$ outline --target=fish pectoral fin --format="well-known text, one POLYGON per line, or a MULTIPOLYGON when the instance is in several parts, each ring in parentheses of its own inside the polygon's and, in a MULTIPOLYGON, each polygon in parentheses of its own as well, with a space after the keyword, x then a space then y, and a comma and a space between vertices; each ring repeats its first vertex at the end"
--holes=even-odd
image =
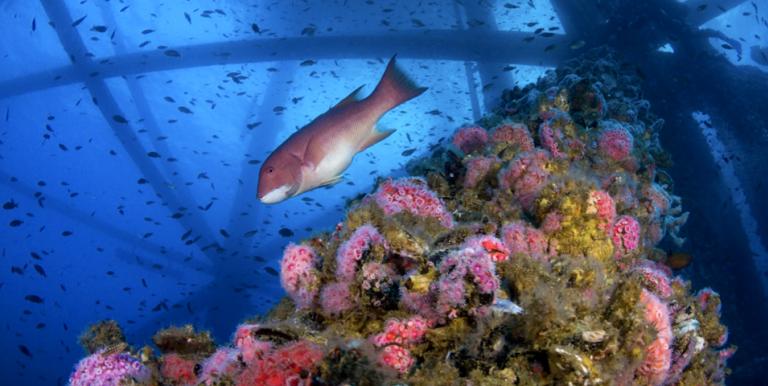
POLYGON ((307 177, 313 175, 316 167, 314 163, 308 162, 303 162, 300 167, 299 183, 296 184, 289 190, 288 195, 293 196, 303 192, 307 190, 306 181, 307 183, 307 177))
POLYGON ((287 197, 292 197, 298 193, 299 191, 300 185, 296 184, 295 183, 286 193, 287 197))
POLYGON ((333 108, 335 108, 347 105, 353 102, 359 101, 360 99, 357 94, 358 94, 365 85, 362 85, 353 91, 346 97, 336 104, 333 108))
POLYGON ((395 129, 380 131, 374 128, 369 135, 360 145, 358 152, 362 152, 369 147, 383 140, 392 134, 396 131, 395 129))
POLYGON ((316 166, 313 162, 308 162, 306 161, 301 164, 301 171, 303 174, 304 175, 309 172, 313 172, 315 170, 316 166))

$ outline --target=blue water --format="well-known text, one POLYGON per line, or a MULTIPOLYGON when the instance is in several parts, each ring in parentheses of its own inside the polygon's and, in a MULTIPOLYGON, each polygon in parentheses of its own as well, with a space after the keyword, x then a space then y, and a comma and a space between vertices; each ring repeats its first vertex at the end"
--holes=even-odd
POLYGON ((29 385, 65 383, 74 363, 85 354, 76 341, 89 324, 102 319, 116 319, 134 345, 147 344, 156 329, 186 322, 211 331, 220 342, 227 340, 239 320, 266 312, 283 296, 275 271, 284 244, 333 228, 344 216, 346 200, 370 191, 377 177, 405 174, 405 165, 465 123, 472 122, 493 109, 502 89, 533 82, 547 70, 600 44, 618 49, 645 77, 644 91, 655 112, 667 121, 661 141, 676 163, 669 171, 691 217, 684 230, 694 262, 681 273, 697 287, 712 286, 722 294, 724 320, 739 351, 730 363, 733 384, 756 384, 765 366, 767 272, 768 206, 764 200, 768 160, 768 111, 764 107, 768 82, 760 56, 750 56, 750 47, 766 45, 768 2, 723 1, 726 12, 704 1, 648 1, 646 7, 629 2, 491 1, 211 1, 4 0, 0 2, 0 199, 5 207, 0 212, 0 310, 2 360, 0 384, 29 385), (398 130, 392 137, 357 156, 341 182, 271 207, 255 199, 259 165, 280 142, 361 84, 369 94, 394 53, 402 67, 428 92, 385 115, 379 127, 398 130), (653 10, 662 5, 679 20, 719 32, 692 39, 653 10), (713 129, 697 124, 693 112, 709 114, 713 129), (585 15, 604 15, 585 25, 585 15), (673 53, 655 50, 670 42, 673 53))

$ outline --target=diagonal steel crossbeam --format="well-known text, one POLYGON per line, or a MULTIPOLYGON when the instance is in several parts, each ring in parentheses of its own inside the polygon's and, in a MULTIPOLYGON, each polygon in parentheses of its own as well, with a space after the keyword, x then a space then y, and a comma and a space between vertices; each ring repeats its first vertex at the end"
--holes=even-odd
MULTIPOLYGON (((257 216, 264 207, 256 198, 256 189, 258 178, 259 165, 250 164, 248 157, 244 157, 239 178, 240 183, 231 204, 227 229, 233 235, 224 246, 230 257, 221 260, 209 272, 212 276, 212 280, 196 292, 195 296, 207 299, 208 304, 218 304, 218 310, 205 315, 204 325, 216 331, 228 331, 236 320, 221 317, 225 315, 237 318, 247 315, 251 304, 243 301, 234 302, 230 300, 232 287, 240 285, 250 277, 264 275, 263 271, 255 275, 245 274, 243 260, 251 249, 252 239, 244 236, 245 232, 254 229, 257 225, 257 216)), ((262 95, 263 101, 259 104, 255 104, 253 118, 246 115, 245 119, 253 119, 261 121, 263 125, 271 129, 267 131, 251 132, 246 153, 252 156, 260 155, 274 145, 278 133, 284 131, 284 125, 281 119, 273 114, 271 101, 289 100, 287 83, 292 80, 298 65, 291 63, 280 63, 277 72, 273 73, 262 95)), ((278 244, 283 240, 275 240, 278 244)), ((247 126, 245 121, 242 127, 247 126)))
MULTIPOLYGON (((154 150, 166 156, 173 154, 166 141, 157 139, 165 136, 163 130, 157 122, 141 85, 137 80, 131 77, 125 77, 125 81, 129 92, 139 116, 142 117, 142 125, 145 130, 154 150)), ((193 195, 189 190, 183 180, 174 182, 174 190, 181 203, 194 207, 193 195)), ((111 10, 111 5, 104 3, 99 5, 106 21, 111 25, 117 25, 111 10)), ((181 179, 183 175, 169 163, 164 163, 161 170, 165 176, 171 176, 180 175, 176 179, 181 179)), ((193 228, 193 233, 188 237, 193 238, 200 233, 204 236, 210 237, 214 233, 205 225, 202 226, 198 225, 193 228)), ((122 54, 126 52, 125 46, 119 39, 115 43, 115 49, 118 54, 122 54)), ((201 224, 207 224, 201 219, 201 224)), ((209 258, 213 258, 212 254, 209 258)))
MULTIPOLYGON (((89 214, 78 210, 64 201, 52 196, 46 196, 45 204, 45 208, 60 214, 70 220, 81 224, 86 227, 100 232, 115 240, 120 241, 132 246, 135 250, 139 250, 155 256, 164 256, 169 257, 171 261, 182 261, 188 257, 181 253, 170 250, 163 246, 141 238, 137 234, 124 230, 117 226, 112 222, 101 219, 93 214, 89 214)), ((11 176, 0 170, 0 184, 9 189, 23 196, 33 199, 37 190, 20 182, 11 182, 11 176)), ((203 265, 207 269, 208 265, 203 265)))
POLYGON ((573 40, 580 39, 589 39, 588 35, 599 23, 600 15, 595 0, 549 0, 552 6, 555 13, 556 13, 565 33, 570 35, 573 40))
MULTIPOLYGON (((200 66, 269 61, 374 57, 390 57, 394 52, 405 58, 460 60, 554 66, 570 55, 566 46, 575 39, 584 38, 598 23, 599 10, 593 0, 552 0, 552 4, 568 36, 553 37, 549 39, 536 39, 528 44, 522 40, 531 35, 523 32, 442 30, 389 31, 382 34, 368 35, 276 38, 255 39, 194 45, 172 48, 180 56, 169 56, 169 50, 139 52, 103 58, 97 62, 85 63, 80 66, 68 65, 0 82, 0 99, 58 86, 84 82, 87 78, 98 79, 200 66), (543 49, 552 44, 559 48, 547 52, 543 49)), ((708 0, 691 0, 686 3, 689 25, 699 26, 733 8, 742 4, 745 0, 722 0, 715 4, 708 0)), ((53 1, 42 0, 53 5, 53 1)))
POLYGON ((700 26, 742 4, 745 3, 745 0, 720 0, 716 1, 706 0, 688 0, 685 4, 688 9, 687 23, 691 25, 700 26))
MULTIPOLYGON (((103 58, 99 60, 61 67, 0 82, 0 99, 53 87, 107 78, 160 71, 204 66, 292 60, 380 57, 388 58, 396 53, 402 58, 432 59, 510 63, 553 66, 572 54, 567 47, 568 38, 561 36, 533 40, 527 44, 523 39, 532 35, 522 32, 474 30, 430 30, 426 31, 400 31, 369 35, 252 39, 175 47, 169 50, 145 51, 103 58), (551 44, 554 48, 545 51, 551 44)), ((57 23, 58 29, 68 28, 69 24, 57 23)), ((52 4, 56 1, 42 1, 52 4)))
MULTIPOLYGON (((272 101, 282 101, 290 99, 286 85, 292 80, 297 68, 297 64, 287 63, 280 63, 276 72, 272 74, 262 94, 261 103, 254 101, 251 114, 244 118, 261 122, 261 126, 270 128, 269 129, 255 132, 245 128, 242 136, 251 137, 245 152, 253 157, 259 156, 272 150, 276 144, 277 134, 286 129, 281 117, 274 114, 272 101)), ((261 165, 253 165, 246 156, 241 163, 240 183, 230 208, 229 221, 227 228, 234 237, 226 246, 227 250, 247 251, 250 246, 242 244, 249 241, 242 235, 255 227, 258 213, 264 206, 256 199, 256 189, 258 182, 258 174, 261 165)), ((248 122, 243 122, 242 127, 246 127, 248 122)))
MULTIPOLYGON (((70 57, 73 63, 72 67, 84 76, 85 84, 93 99, 108 124, 130 158, 143 175, 151 184, 157 195, 174 211, 184 206, 193 200, 177 189, 172 189, 161 171, 149 158, 139 139, 135 136, 134 125, 129 122, 122 122, 113 118, 117 116, 125 116, 104 80, 87 76, 88 68, 92 64, 86 54, 87 50, 76 29, 71 27, 72 18, 64 2, 43 0, 41 2, 50 20, 54 23, 56 32, 63 47, 70 57)), ((182 225, 198 234, 203 235, 195 243, 201 247, 214 240, 205 222, 197 216, 186 214, 178 219, 182 225)), ((201 250, 212 260, 215 256, 212 250, 201 250)))

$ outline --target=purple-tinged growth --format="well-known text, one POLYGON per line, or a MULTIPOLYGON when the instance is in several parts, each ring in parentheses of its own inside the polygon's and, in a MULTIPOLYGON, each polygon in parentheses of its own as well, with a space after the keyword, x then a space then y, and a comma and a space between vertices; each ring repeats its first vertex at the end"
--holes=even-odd
POLYGON ((640 237, 640 226, 638 221, 632 216, 623 215, 616 220, 612 228, 612 233, 611 237, 614 245, 615 250, 614 254, 616 258, 625 256, 637 249, 639 247, 640 237))
POLYGON ((134 380, 141 383, 148 382, 151 376, 150 370, 146 367, 137 359, 126 353, 118 353, 108 354, 105 350, 101 350, 83 359, 79 362, 69 380, 70 386, 92 386, 90 385, 116 386, 120 385, 122 381, 134 380))
POLYGON ((338 282, 336 283, 331 283, 322 288, 320 299, 321 307, 326 314, 331 315, 338 315, 350 309, 354 306, 349 289, 349 282, 338 282))

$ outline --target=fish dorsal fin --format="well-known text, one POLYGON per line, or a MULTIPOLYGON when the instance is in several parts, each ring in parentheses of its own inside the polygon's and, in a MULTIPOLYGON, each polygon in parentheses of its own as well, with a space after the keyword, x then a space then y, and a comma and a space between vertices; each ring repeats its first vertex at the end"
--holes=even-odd
POLYGON ((334 108, 345 106, 353 102, 359 101, 360 99, 357 94, 359 93, 359 91, 366 85, 362 85, 353 91, 346 97, 334 106, 334 108))

